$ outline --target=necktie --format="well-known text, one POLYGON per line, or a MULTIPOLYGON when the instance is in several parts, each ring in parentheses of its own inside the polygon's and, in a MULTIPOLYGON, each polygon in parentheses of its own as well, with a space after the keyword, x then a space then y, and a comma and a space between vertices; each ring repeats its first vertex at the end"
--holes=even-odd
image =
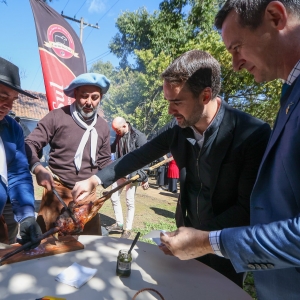
POLYGON ((290 86, 289 84, 285 83, 282 85, 281 94, 281 99, 283 97, 290 86))

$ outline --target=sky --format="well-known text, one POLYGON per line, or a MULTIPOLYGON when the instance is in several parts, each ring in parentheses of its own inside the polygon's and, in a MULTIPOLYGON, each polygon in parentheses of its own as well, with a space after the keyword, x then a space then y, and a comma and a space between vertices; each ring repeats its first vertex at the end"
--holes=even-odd
MULTIPOLYGON (((109 51, 108 46, 113 36, 118 32, 115 24, 118 17, 123 11, 136 11, 139 7, 144 7, 151 13, 159 9, 159 3, 163 0, 53 0, 48 4, 58 12, 70 17, 78 19, 83 18, 84 22, 95 25, 97 23, 100 28, 96 29, 89 27, 85 27, 83 31, 83 47, 85 52, 88 71, 99 58, 104 62, 109 61, 115 66, 118 66, 119 59, 109 51)), ((0 3, 0 56, 10 61, 19 67, 21 78, 21 87, 24 89, 39 92, 45 92, 37 41, 34 20, 29 0, 6 0, 7 5, 0 3)), ((67 20, 78 35, 80 34, 79 23, 67 20)))

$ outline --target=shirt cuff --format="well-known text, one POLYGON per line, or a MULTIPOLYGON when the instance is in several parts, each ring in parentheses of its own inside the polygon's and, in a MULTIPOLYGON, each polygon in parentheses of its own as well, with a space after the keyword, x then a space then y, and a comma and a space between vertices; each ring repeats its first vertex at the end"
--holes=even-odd
POLYGON ((102 183, 101 179, 96 175, 92 175, 97 179, 98 183, 98 185, 101 185, 102 183))
POLYGON ((220 238, 221 230, 217 231, 211 231, 209 234, 209 241, 212 248, 215 254, 221 257, 224 257, 221 251, 220 242, 220 238))
POLYGON ((30 172, 34 174, 34 172, 35 168, 39 165, 41 165, 41 163, 40 162, 36 162, 36 164, 35 162, 33 166, 32 166, 30 171, 32 171, 30 172))

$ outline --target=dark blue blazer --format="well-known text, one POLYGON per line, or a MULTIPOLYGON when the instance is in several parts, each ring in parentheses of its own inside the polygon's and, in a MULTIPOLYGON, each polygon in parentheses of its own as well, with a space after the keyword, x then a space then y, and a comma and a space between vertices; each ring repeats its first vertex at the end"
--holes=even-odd
MULTIPOLYGON (((210 183, 211 181, 210 194, 214 217, 205 224, 207 228, 216 229, 221 229, 234 226, 242 226, 250 224, 250 196, 256 177, 258 169, 270 135, 270 126, 267 124, 245 113, 231 107, 224 100, 222 104, 225 110, 223 119, 206 161, 211 165, 210 183)), ((182 128, 177 125, 172 127, 168 127, 156 137, 140 148, 128 154, 117 160, 97 173, 105 188, 118 179, 144 166, 166 154, 171 152, 180 170, 180 185, 181 195, 180 204, 181 213, 185 225, 190 226, 186 214, 186 200, 184 199, 185 181, 185 170, 191 159, 188 149, 192 143, 196 142, 191 128, 182 128)))
POLYGON ((255 283, 259 299, 281 299, 296 300, 300 299, 300 106, 299 102, 300 96, 300 75, 288 93, 285 99, 281 99, 281 106, 274 129, 262 161, 258 175, 251 197, 251 227, 227 229, 222 231, 221 240, 225 255, 230 258, 237 272, 254 271, 255 283))
MULTIPOLYGON (((5 118, 0 121, 0 135, 4 145, 6 157, 8 180, 8 186, 6 187, 1 180, 0 191, 0 216, 8 198, 9 197, 12 204, 16 219, 19 221, 24 218, 30 216, 34 216, 34 193, 32 179, 29 169, 27 158, 25 153, 24 138, 22 129, 16 121, 9 116, 5 116, 5 118)), ((4 159, 1 156, 0 159, 4 159)))

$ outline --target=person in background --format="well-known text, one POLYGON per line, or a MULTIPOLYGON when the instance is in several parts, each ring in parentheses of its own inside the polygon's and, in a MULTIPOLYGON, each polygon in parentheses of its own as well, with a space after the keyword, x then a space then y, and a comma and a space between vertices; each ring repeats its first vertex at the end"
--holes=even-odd
POLYGON ((168 181, 168 191, 172 192, 173 193, 177 193, 177 185, 179 177, 179 169, 177 165, 175 160, 173 160, 169 162, 168 167, 168 171, 167 175, 168 181))
POLYGON ((21 93, 35 99, 37 98, 21 89, 20 84, 19 70, 17 66, 6 60, 0 57, 0 242, 7 243, 15 243, 18 230, 18 224, 20 224, 20 233, 21 239, 17 241, 22 244, 30 241, 33 242, 32 249, 41 243, 35 240, 41 234, 41 230, 35 219, 34 196, 33 184, 25 152, 24 137, 22 129, 18 123, 12 118, 7 115, 12 108, 13 102, 18 99, 18 94, 21 93), (12 217, 14 214, 14 221, 12 217))
MULTIPOLYGON (((170 152, 173 156, 180 171, 180 192, 176 212, 176 227, 184 226, 190 230, 200 229, 205 231, 222 229, 230 227, 247 226, 250 222, 250 194, 255 181, 259 166, 268 141, 271 130, 268 124, 234 108, 218 97, 221 86, 221 69, 219 64, 209 53, 198 50, 191 50, 176 58, 162 74, 164 96, 169 106, 169 113, 176 118, 176 122, 172 121, 154 138, 140 148, 124 156, 99 172, 94 176, 75 185, 72 193, 75 201, 79 201, 89 193, 100 181, 104 187, 119 178, 142 167, 164 155, 170 152)), ((243 285, 244 273, 237 274, 230 261, 225 258, 210 254, 197 259, 213 268, 240 286, 243 285)), ((173 255, 164 244, 159 247, 166 255, 173 255)))
MULTIPOLYGON (((121 237, 126 239, 130 237, 133 224, 135 209, 135 194, 137 186, 141 181, 142 188, 145 189, 149 188, 148 180, 148 178, 143 175, 142 180, 138 180, 128 184, 111 195, 111 200, 117 222, 105 228, 109 232, 120 232, 122 233, 121 237), (125 228, 124 227, 124 222, 122 208, 120 200, 120 195, 125 187, 126 197, 127 214, 125 228)), ((120 158, 134 150, 139 148, 147 142, 146 136, 134 127, 122 117, 116 117, 112 123, 112 128, 116 133, 116 137, 111 146, 111 152, 115 154, 116 159, 120 158)), ((137 174, 133 172, 130 176, 122 177, 112 184, 112 190, 127 181, 131 177, 137 174)))
MULTIPOLYGON (((72 104, 50 111, 43 119, 38 122, 37 126, 25 140, 26 146, 26 150, 31 170, 36 176, 37 183, 45 188, 43 194, 37 219, 44 233, 54 226, 54 222, 61 213, 63 206, 54 194, 51 188, 55 188, 58 193, 67 205, 72 200, 71 191, 76 182, 85 179, 94 174, 100 169, 111 163, 110 140, 110 131, 107 123, 102 117, 98 115, 98 108, 104 94, 108 91, 110 84, 109 80, 102 74, 92 73, 84 73, 75 78, 64 90, 65 96, 76 99, 72 104), (38 154, 48 143, 50 145, 49 160, 49 164, 47 169, 41 164, 38 154)), ((86 223, 82 234, 88 234, 101 235, 101 229, 100 216, 98 213, 93 219, 86 223)), ((92 201, 96 199, 96 192, 94 189, 88 197, 92 201)))
MULTIPOLYGON (((156 177, 156 183, 158 186, 158 190, 167 190, 168 179, 167 176, 168 168, 168 164, 165 164, 157 168, 156 177)), ((158 162, 161 162, 168 158, 167 157, 165 154, 164 156, 158 159, 158 162)))

